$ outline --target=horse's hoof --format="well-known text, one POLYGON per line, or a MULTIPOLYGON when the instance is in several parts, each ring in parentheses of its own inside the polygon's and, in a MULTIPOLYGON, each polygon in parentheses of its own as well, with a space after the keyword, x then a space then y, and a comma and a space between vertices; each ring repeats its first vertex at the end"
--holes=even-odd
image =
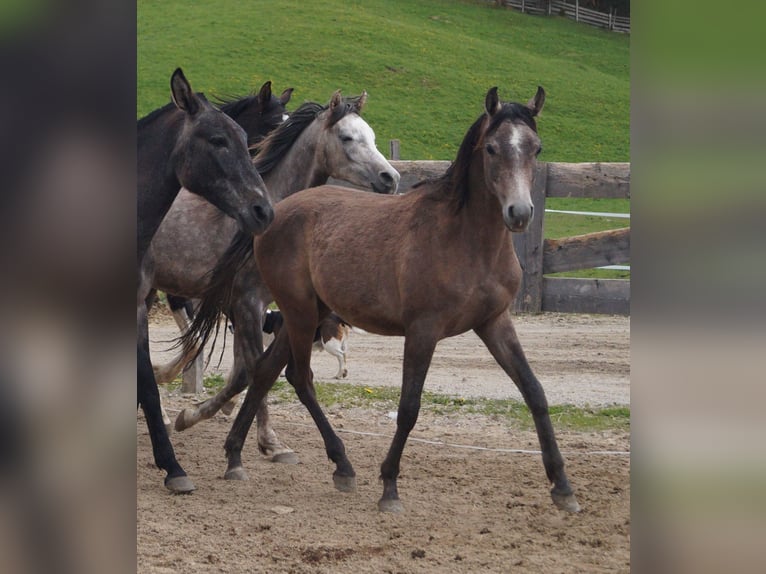
POLYGON ((167 489, 176 494, 182 494, 189 493, 195 490, 196 488, 191 480, 188 476, 184 475, 165 479, 165 485, 167 489))
POLYGON ((183 409, 178 415, 175 421, 175 425, 174 426, 176 431, 180 432, 186 429, 192 425, 187 424, 186 417, 186 413, 188 409, 183 409))
POLYGON ((242 466, 238 466, 233 468, 227 469, 227 470, 224 476, 224 480, 230 480, 247 481, 250 479, 242 466))
POLYGON ((378 508, 380 512, 395 513, 401 513, 404 511, 404 507, 399 499, 382 499, 378 503, 378 508))
POLYGON ((554 503, 559 509, 572 513, 576 513, 581 511, 581 508, 573 494, 563 495, 555 492, 551 492, 551 496, 554 503))
POLYGON ((335 488, 339 491, 344 492, 356 492, 357 485, 355 476, 349 476, 333 475, 333 480, 335 488))
POLYGON ((270 459, 273 463, 287 464, 292 465, 299 464, 299 459, 297 455, 294 451, 284 451, 272 455, 270 459))

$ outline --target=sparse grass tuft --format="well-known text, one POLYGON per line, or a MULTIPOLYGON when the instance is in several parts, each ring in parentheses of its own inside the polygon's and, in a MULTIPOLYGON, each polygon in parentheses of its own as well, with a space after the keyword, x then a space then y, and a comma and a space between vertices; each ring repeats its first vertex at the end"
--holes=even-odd
MULTIPOLYGON (((421 400, 421 411, 442 415, 465 414, 475 414, 499 418, 521 428, 530 429, 534 426, 530 412, 524 403, 510 399, 467 398, 424 391, 421 400)), ((324 382, 314 382, 318 400, 324 408, 348 408, 359 407, 384 412, 396 411, 400 393, 399 388, 389 387, 363 387, 344 383, 324 382)), ((555 405, 548 409, 555 428, 580 431, 596 431, 610 429, 628 431, 630 427, 630 408, 626 406, 600 407, 580 407, 572 405, 555 405)), ((285 380, 279 380, 270 393, 270 401, 274 403, 296 403, 297 398, 291 386, 285 380)))

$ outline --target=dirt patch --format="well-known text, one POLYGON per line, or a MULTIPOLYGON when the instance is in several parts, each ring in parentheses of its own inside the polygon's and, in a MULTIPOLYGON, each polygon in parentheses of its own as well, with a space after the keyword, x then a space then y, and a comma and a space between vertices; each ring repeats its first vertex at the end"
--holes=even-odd
MULTIPOLYGON (((629 451, 629 435, 621 432, 558 433, 569 476, 584 511, 576 515, 563 514, 552 505, 540 456, 516 451, 539 449, 535 434, 490 417, 422 415, 403 455, 399 489, 406 511, 400 515, 382 515, 375 508, 382 488, 377 477, 396 425, 385 413, 369 409, 331 410, 327 416, 344 441, 357 473, 358 491, 351 494, 337 492, 332 485, 332 469, 313 423, 301 404, 272 405, 273 423, 283 441, 297 451, 302 463, 290 467, 271 463, 259 455, 252 439, 246 443, 243 458, 250 482, 224 482, 223 442, 233 419, 221 415, 172 437, 178 457, 199 489, 190 496, 172 496, 162 486, 163 473, 154 467, 144 420, 138 419, 137 506, 139 571, 148 573, 193 572, 355 573, 372 572, 628 572, 630 568, 630 459, 616 452, 629 451)), ((550 315, 517 320, 517 328, 529 358, 552 403, 629 404, 629 319, 611 317, 550 315)), ((428 389, 473 396, 514 397, 515 389, 487 354, 467 336, 440 343, 426 384, 428 389)), ((354 334, 350 342, 349 383, 400 385, 402 340, 354 334)), ((336 371, 334 360, 323 352, 314 355, 316 378, 330 378, 336 371)), ((172 323, 156 317, 151 329, 154 340, 174 335, 172 323)), ((194 397, 165 396, 172 415, 194 397)))

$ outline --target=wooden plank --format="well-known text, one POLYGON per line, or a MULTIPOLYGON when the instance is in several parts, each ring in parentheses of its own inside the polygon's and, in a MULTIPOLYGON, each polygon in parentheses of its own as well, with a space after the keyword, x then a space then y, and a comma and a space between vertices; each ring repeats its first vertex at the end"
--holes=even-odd
POLYGON ((600 198, 630 198, 630 163, 549 163, 547 197, 577 197, 600 198))
MULTIPOLYGON (((547 163, 547 197, 554 197, 630 198, 630 163, 556 163, 547 163)), ((400 190, 404 191, 420 180, 442 176, 452 162, 447 161, 427 160, 418 161, 401 160, 389 162, 401 173, 400 190)))
POLYGON ((542 163, 537 165, 537 170, 531 194, 534 208, 534 216, 526 232, 513 234, 514 247, 524 272, 521 287, 515 302, 515 308, 516 312, 540 313, 542 306, 543 254, 545 195, 548 168, 546 164, 542 163))
POLYGON ((630 261, 630 228, 611 230, 558 239, 546 239, 543 244, 543 274, 583 269, 587 269, 609 265, 626 263, 630 261))
POLYGON ((630 281, 626 280, 607 279, 543 278, 542 312, 561 312, 607 314, 630 315, 630 281))
POLYGON ((414 184, 422 180, 439 177, 445 173, 451 163, 450 161, 424 160, 420 161, 401 160, 388 162, 400 173, 401 177, 399 188, 400 193, 406 191, 414 184))

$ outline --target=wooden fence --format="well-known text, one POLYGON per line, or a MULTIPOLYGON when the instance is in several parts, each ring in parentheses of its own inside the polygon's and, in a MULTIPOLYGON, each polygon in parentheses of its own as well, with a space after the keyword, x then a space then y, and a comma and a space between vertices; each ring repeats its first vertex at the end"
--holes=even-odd
MULTIPOLYGON (((616 279, 556 278, 545 275, 559 272, 585 269, 630 262, 630 228, 598 232, 560 239, 544 239, 544 217, 535 217, 526 232, 513 235, 515 248, 524 271, 522 287, 516 302, 516 311, 534 313, 548 311, 629 315, 630 311, 630 281, 616 279)), ((532 194, 535 214, 545 214, 545 197, 630 198, 630 163, 547 163, 539 162, 532 194)), ((405 191, 418 181, 443 174, 449 165, 449 161, 392 161, 392 165, 401 173, 400 190, 405 191)))
POLYGON ((560 0, 502 0, 503 5, 519 10, 524 13, 535 15, 560 15, 593 26, 624 33, 630 33, 630 16, 617 16, 615 10, 606 13, 582 7, 579 0, 572 0, 568 2, 560 0))

